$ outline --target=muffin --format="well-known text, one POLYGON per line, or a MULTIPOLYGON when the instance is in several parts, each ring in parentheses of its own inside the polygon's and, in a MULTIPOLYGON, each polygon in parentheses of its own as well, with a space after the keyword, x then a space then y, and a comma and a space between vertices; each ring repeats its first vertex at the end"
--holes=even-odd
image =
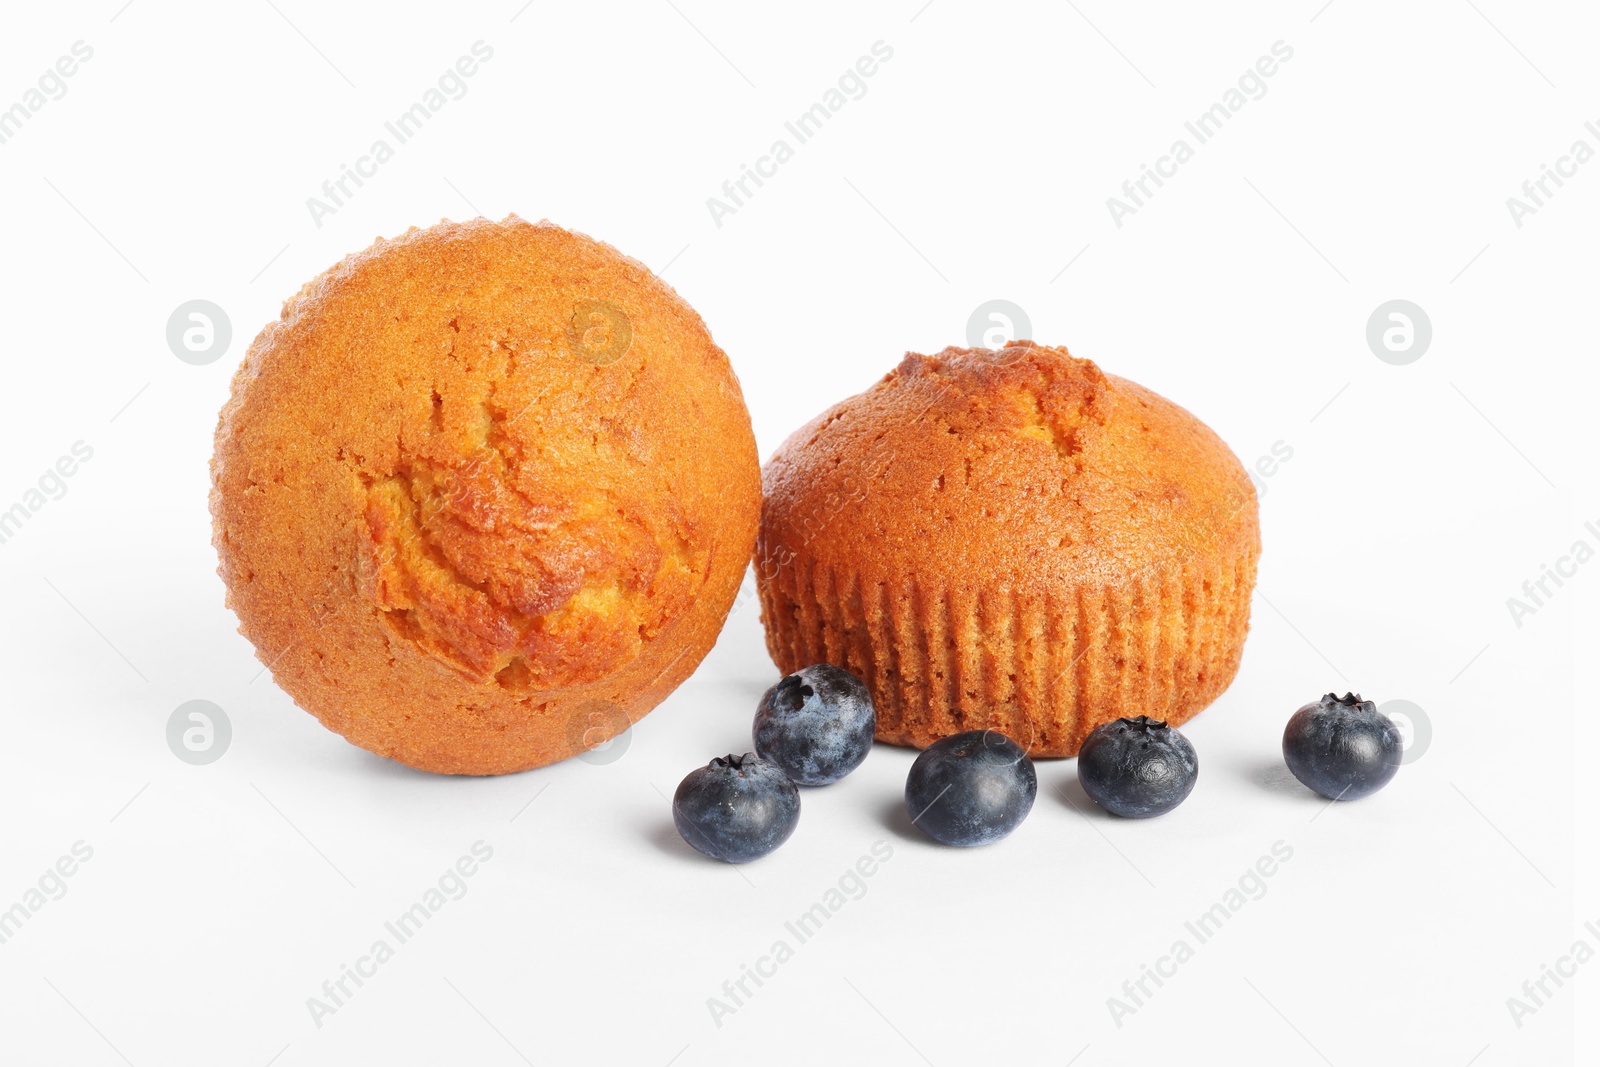
POLYGON ((852 671, 867 681, 876 707, 879 740, 918 747, 968 729, 999 729, 1039 756, 1073 756, 1096 725, 1143 713, 1178 725, 1201 711, 1229 685, 1241 660, 1260 545, 1255 491, 1242 465, 1216 434, 1176 404, 1060 349, 1020 341, 1000 351, 949 348, 935 356, 913 354, 868 390, 833 407, 789 437, 763 471, 764 500, 755 561, 768 649, 784 674, 821 660, 852 671))
POLYGON ((750 420, 730 363, 693 310, 645 266, 584 235, 511 217, 416 229, 351 256, 306 285, 257 337, 237 373, 216 433, 210 509, 228 604, 278 684, 302 707, 353 743, 416 768, 443 773, 499 774, 548 764, 604 742, 646 714, 690 674, 715 641, 748 564, 759 518, 759 467, 750 420))

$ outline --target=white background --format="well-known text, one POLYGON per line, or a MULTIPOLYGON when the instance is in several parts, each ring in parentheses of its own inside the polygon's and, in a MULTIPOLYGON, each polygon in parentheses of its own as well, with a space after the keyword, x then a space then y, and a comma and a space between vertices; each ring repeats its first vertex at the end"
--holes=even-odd
POLYGON ((0 45, 0 107, 10 106, 79 39, 94 55, 1 149, 6 401, 0 432, 0 509, 14 504, 80 439, 94 455, 1 549, 0 909, 17 902, 78 840, 94 854, 0 951, 0 1060, 34 1064, 630 1063, 1145 1063, 1162 1054, 1272 1064, 1549 1064, 1595 1053, 1595 962, 1517 1026, 1506 1003, 1598 921, 1592 822, 1593 688, 1573 672, 1597 640, 1595 561, 1517 627, 1505 603, 1600 521, 1594 486, 1594 319, 1600 160, 1587 164, 1518 228, 1505 202, 1600 120, 1593 9, 1492 0, 1172 5, 957 3, 755 5, 657 0, 632 5, 193 3, 110 1, 10 7, 0 45), (1263 554, 1251 636, 1234 686, 1186 730, 1201 755, 1201 783, 1183 808, 1153 823, 1119 822, 1089 810, 1069 761, 1040 762, 1038 803, 1014 837, 985 850, 941 850, 907 825, 899 800, 913 752, 882 747, 845 783, 805 794, 801 828, 780 852, 741 869, 706 862, 675 837, 665 795, 709 756, 745 750, 757 696, 775 680, 753 604, 739 609, 697 674, 633 731, 620 758, 479 781, 421 775, 345 744, 276 690, 223 607, 206 507, 212 428, 244 347, 303 281, 376 238, 439 220, 514 213, 591 233, 660 271, 704 317, 740 374, 764 457, 795 427, 917 352, 964 343, 970 313, 994 297, 1026 308, 1034 334, 1168 395, 1210 423, 1248 465, 1280 442, 1294 453, 1262 485, 1263 554), (1278 738, 1299 703, 1345 688, 1426 709, 1432 745, 1379 795, 1329 808, 1286 776, 1278 738), (481 38, 494 58, 338 212, 315 225, 305 204, 481 38), (480 839, 494 858, 338 1012, 314 1024, 307 1002, 480 839), (1294 56, 1143 208, 1116 227, 1105 203, 1281 39, 1294 56), (716 226, 705 204, 881 39, 894 56, 745 206, 716 226), (1265 888, 1119 1027, 1106 1006, 1279 840, 1294 851, 1265 888), (706 1006, 879 840, 894 851, 852 900, 719 1027, 706 1006), (219 763, 190 767, 166 747, 168 715, 195 697, 225 708, 234 740, 219 763), (224 307, 235 337, 218 362, 192 367, 166 347, 168 314, 195 297, 224 307), (1381 363, 1363 336, 1373 308, 1400 297, 1427 310, 1434 341, 1417 363, 1381 363))

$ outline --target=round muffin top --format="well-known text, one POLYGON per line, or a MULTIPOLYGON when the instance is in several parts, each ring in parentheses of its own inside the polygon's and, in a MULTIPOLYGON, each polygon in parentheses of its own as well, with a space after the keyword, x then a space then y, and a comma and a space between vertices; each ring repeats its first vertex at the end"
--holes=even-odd
POLYGON ((798 557, 848 564, 866 576, 894 574, 937 579, 955 586, 999 582, 1019 588, 1058 579, 1120 585, 1134 569, 1160 571, 1187 558, 1257 541, 1255 491, 1239 461, 1215 433, 1183 409, 1133 382, 1105 374, 1093 363, 1058 349, 1019 340, 1002 350, 948 348, 932 357, 913 353, 867 391, 833 406, 789 437, 763 470, 764 505, 756 563, 770 576, 798 557))
POLYGON ((681 680, 710 646, 748 559, 758 510, 758 468, 748 414, 728 362, 692 309, 643 265, 588 237, 511 217, 414 230, 350 257, 303 288, 251 346, 217 430, 212 507, 222 572, 244 631, 298 702, 359 742, 436 769, 510 769, 572 754, 560 741, 497 761, 491 735, 520 723, 517 697, 575 687, 639 716, 665 693, 645 701, 645 689, 681 680), (451 745, 476 729, 488 738, 482 756, 453 762, 451 745), (659 640, 679 623, 695 632, 659 640))

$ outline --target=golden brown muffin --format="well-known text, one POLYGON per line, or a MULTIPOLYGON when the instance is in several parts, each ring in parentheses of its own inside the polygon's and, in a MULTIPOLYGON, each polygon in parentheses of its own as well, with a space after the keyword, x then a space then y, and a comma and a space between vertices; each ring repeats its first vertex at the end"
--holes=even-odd
POLYGON ((647 713, 692 672, 718 635, 749 560, 759 513, 759 467, 748 413, 730 364, 694 311, 646 267, 583 235, 513 217, 415 229, 346 259, 307 285, 258 336, 238 371, 216 434, 211 508, 228 603, 276 680, 301 706, 354 743, 414 767, 445 773, 498 774, 549 764, 607 740, 647 713))
POLYGON ((933 357, 913 354, 869 390, 832 407, 791 436, 767 465, 756 565, 769 653, 783 672, 823 660, 855 672, 867 682, 877 707, 879 740, 922 747, 963 729, 1000 729, 1039 756, 1074 756, 1090 729, 1119 717, 1146 714, 1180 724, 1208 705, 1233 680, 1246 634, 1259 545, 1256 495, 1240 462, 1215 434, 1182 408, 1065 351, 1020 341, 1000 351, 949 348, 933 357))

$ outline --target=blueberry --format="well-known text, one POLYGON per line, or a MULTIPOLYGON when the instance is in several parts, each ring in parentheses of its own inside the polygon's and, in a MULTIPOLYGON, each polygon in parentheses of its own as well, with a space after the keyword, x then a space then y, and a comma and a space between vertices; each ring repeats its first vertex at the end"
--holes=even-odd
POLYGON ((1354 800, 1378 791, 1393 778, 1401 763, 1404 748, 1401 732, 1389 718, 1378 712, 1375 704, 1349 692, 1342 698, 1330 693, 1300 708, 1289 720, 1283 739, 1283 754, 1290 771, 1306 786, 1325 797, 1336 800, 1354 800))
POLYGON ((798 789, 781 768, 750 753, 716 758, 684 777, 673 798, 674 823, 685 841, 705 855, 732 863, 748 862, 772 852, 789 838, 798 823, 800 808, 798 789))
POLYGON ((1098 805, 1116 815, 1128 818, 1147 818, 1165 814, 1183 802, 1195 786, 1198 770, 1197 756, 1191 743, 1176 729, 1164 722, 1142 715, 1108 722, 1094 729, 1081 746, 1077 762, 1078 778, 1088 796, 1098 805))
POLYGON ((1027 817, 1036 796, 1037 782, 1032 762, 1020 745, 997 731, 976 730, 957 734, 938 740, 919 754, 909 772, 905 793, 907 808, 914 824, 943 844, 964 847, 989 844, 1008 836, 1027 817))
POLYGON ((758 755, 781 766, 798 785, 821 786, 838 781, 861 764, 872 747, 877 717, 866 685, 851 672, 826 663, 809 666, 780 680, 762 696, 754 721, 753 740, 758 755))

